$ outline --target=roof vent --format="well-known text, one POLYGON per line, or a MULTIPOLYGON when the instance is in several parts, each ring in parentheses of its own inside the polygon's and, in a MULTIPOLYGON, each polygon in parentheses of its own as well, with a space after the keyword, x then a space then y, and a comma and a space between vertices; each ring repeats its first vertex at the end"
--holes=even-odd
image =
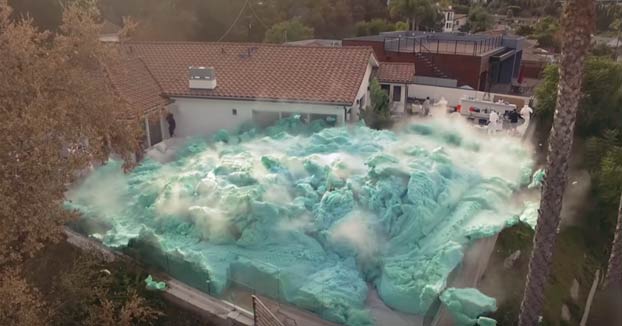
POLYGON ((189 69, 189 89, 215 89, 217 85, 216 76, 215 71, 213 67, 198 67, 191 66, 189 69))

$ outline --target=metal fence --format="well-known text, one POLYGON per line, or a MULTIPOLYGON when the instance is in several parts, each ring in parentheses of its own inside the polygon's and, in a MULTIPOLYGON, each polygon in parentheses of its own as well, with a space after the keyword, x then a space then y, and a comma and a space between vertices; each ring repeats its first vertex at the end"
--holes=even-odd
POLYGON ((426 35, 385 37, 384 42, 384 46, 385 50, 390 52, 413 53, 425 52, 434 53, 454 54, 475 55, 480 55, 496 49, 503 46, 503 36, 498 36, 492 37, 488 36, 484 37, 480 36, 465 36, 455 35, 430 34, 426 35))
POLYGON ((254 326, 285 326, 270 310, 257 296, 253 295, 252 298, 252 302, 254 318, 254 326))

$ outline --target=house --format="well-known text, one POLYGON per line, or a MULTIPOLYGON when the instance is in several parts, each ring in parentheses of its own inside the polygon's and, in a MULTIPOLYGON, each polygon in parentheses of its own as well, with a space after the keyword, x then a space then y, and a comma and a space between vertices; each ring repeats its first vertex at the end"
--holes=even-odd
POLYGON ((447 10, 443 10, 442 12, 444 19, 444 23, 442 31, 448 33, 454 32, 458 32, 462 26, 466 25, 468 18, 466 14, 456 14, 451 5, 447 10))
POLYGON ((455 13, 451 6, 447 10, 443 10, 442 12, 444 19, 443 18, 444 23, 442 31, 445 32, 452 32, 455 30, 454 25, 454 21, 455 13))
POLYGON ((378 70, 376 76, 382 88, 389 96, 391 110, 395 113, 402 113, 406 112, 406 108, 408 96, 408 85, 415 83, 415 64, 410 63, 381 62, 378 70))
POLYGON ((123 118, 128 120, 131 119, 140 119, 144 120, 143 126, 144 134, 143 144, 148 147, 151 144, 156 144, 162 141, 164 137, 164 129, 160 118, 161 114, 172 101, 162 96, 162 89, 142 59, 139 58, 123 59, 117 64, 108 66, 108 74, 115 92, 121 99, 127 102, 135 111, 129 112, 123 118))
POLYGON ((360 111, 369 101, 368 89, 372 72, 379 65, 371 49, 367 47, 306 47, 287 45, 227 43, 161 42, 130 42, 121 44, 125 58, 125 69, 110 69, 111 79, 118 93, 129 102, 137 104, 144 115, 147 146, 152 146, 161 140, 169 137, 168 125, 162 114, 165 110, 173 114, 176 124, 175 136, 182 137, 213 134, 221 129, 234 130, 249 121, 261 126, 266 126, 281 118, 298 114, 307 121, 318 119, 328 119, 338 124, 358 120, 360 111))
POLYGON ((440 86, 453 87, 468 86, 477 90, 485 91, 498 84, 510 85, 512 81, 518 78, 521 62, 523 38, 505 35, 468 34, 464 33, 435 33, 409 31, 405 32, 388 32, 377 35, 343 39, 343 46, 371 46, 374 50, 376 57, 383 62, 406 62, 415 64, 417 72, 417 83, 440 86))

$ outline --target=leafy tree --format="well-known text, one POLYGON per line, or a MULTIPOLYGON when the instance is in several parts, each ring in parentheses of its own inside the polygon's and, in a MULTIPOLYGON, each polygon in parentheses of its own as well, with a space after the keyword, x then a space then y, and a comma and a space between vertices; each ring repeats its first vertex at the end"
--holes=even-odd
POLYGON ((485 31, 489 29, 493 26, 494 22, 492 15, 482 6, 477 6, 471 8, 468 15, 468 24, 470 32, 478 32, 485 31))
POLYGON ((392 0, 389 8, 391 16, 405 19, 411 27, 410 30, 419 30, 421 24, 427 21, 428 23, 432 22, 432 25, 440 19, 440 16, 437 8, 431 0, 392 0))
POLYGON ((31 287, 16 269, 10 269, 0 272, 0 325, 28 326, 43 326, 48 324, 49 312, 39 292, 31 287))
MULTIPOLYGON (((608 58, 600 58, 592 57, 587 60, 582 85, 582 96, 579 103, 579 112, 577 120, 577 133, 582 137, 598 136, 603 130, 612 129, 622 129, 622 111, 618 108, 622 107, 622 65, 608 58)), ((540 122, 547 126, 551 123, 557 98, 556 90, 559 79, 558 66, 552 65, 545 68, 543 81, 536 90, 537 107, 535 112, 540 122)))
POLYGON ((407 22, 399 21, 395 23, 395 28, 393 28, 397 31, 407 31, 409 27, 407 22))
POLYGON ((516 34, 522 36, 528 36, 534 33, 534 29, 532 26, 528 25, 520 25, 516 30, 516 34))
POLYGON ((56 30, 60 25, 62 21, 62 4, 68 0, 9 0, 8 3, 13 9, 12 18, 17 19, 28 16, 33 18, 33 24, 42 30, 56 30))
POLYGON ((132 36, 133 40, 180 40, 195 39, 199 24, 198 18, 189 0, 159 0, 155 1, 145 0, 109 0, 99 2, 102 11, 106 17, 111 17, 112 22, 120 25, 122 22, 122 17, 132 17, 138 24, 132 36))
POLYGON ((395 30, 395 25, 382 19, 374 19, 368 22, 363 21, 359 22, 355 25, 356 27, 356 36, 376 35, 382 32, 391 31, 395 30))
POLYGON ((30 257, 49 242, 59 240, 63 225, 75 215, 63 209, 64 195, 76 172, 88 167, 94 161, 105 162, 112 151, 128 159, 137 147, 140 134, 138 122, 127 118, 133 111, 116 96, 107 78, 104 62, 112 63, 115 59, 114 50, 98 41, 99 27, 95 22, 97 11, 74 4, 68 6, 63 15, 63 22, 57 33, 51 34, 38 32, 30 20, 14 20, 10 18, 11 10, 5 0, 0 0, 0 77, 0 109, 3 119, 0 129, 3 138, 0 147, 0 269, 19 264, 26 258, 30 257))
POLYGON ((612 57, 615 51, 605 43, 594 43, 591 49, 591 55, 597 57, 605 57, 609 58, 612 57))
POLYGON ((89 252, 81 252, 72 258, 62 272, 55 275, 49 295, 51 303, 55 309, 51 324, 62 325, 95 325, 123 326, 146 325, 163 315, 147 300, 150 295, 145 289, 143 281, 146 275, 126 262, 107 262, 100 254, 89 252))
POLYGON ((386 91, 382 89, 378 80, 375 77, 370 83, 370 105, 364 111, 362 116, 368 126, 375 128, 381 128, 385 125, 390 122, 391 115, 389 103, 389 96, 386 91))
POLYGON ((616 4, 610 4, 606 5, 599 5, 597 8, 597 23, 596 21, 597 30, 602 32, 611 31, 612 29, 612 24, 614 20, 622 15, 622 8, 616 4))
POLYGON ((308 39, 313 37, 313 28, 306 26, 298 19, 293 19, 295 20, 286 21, 276 24, 266 31, 266 33, 264 41, 271 43, 280 43, 308 39))
POLYGON ((552 48, 556 51, 560 50, 561 42, 561 38, 560 27, 558 21, 554 18, 549 16, 543 19, 536 23, 534 27, 534 31, 531 37, 537 40, 540 47, 548 48, 552 48))

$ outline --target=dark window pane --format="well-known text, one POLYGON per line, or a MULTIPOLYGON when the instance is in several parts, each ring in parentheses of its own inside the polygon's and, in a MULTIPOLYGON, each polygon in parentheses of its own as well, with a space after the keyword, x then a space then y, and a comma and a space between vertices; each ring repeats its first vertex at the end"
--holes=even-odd
POLYGON ((397 102, 401 101, 401 86, 394 86, 393 93, 393 101, 397 102))

